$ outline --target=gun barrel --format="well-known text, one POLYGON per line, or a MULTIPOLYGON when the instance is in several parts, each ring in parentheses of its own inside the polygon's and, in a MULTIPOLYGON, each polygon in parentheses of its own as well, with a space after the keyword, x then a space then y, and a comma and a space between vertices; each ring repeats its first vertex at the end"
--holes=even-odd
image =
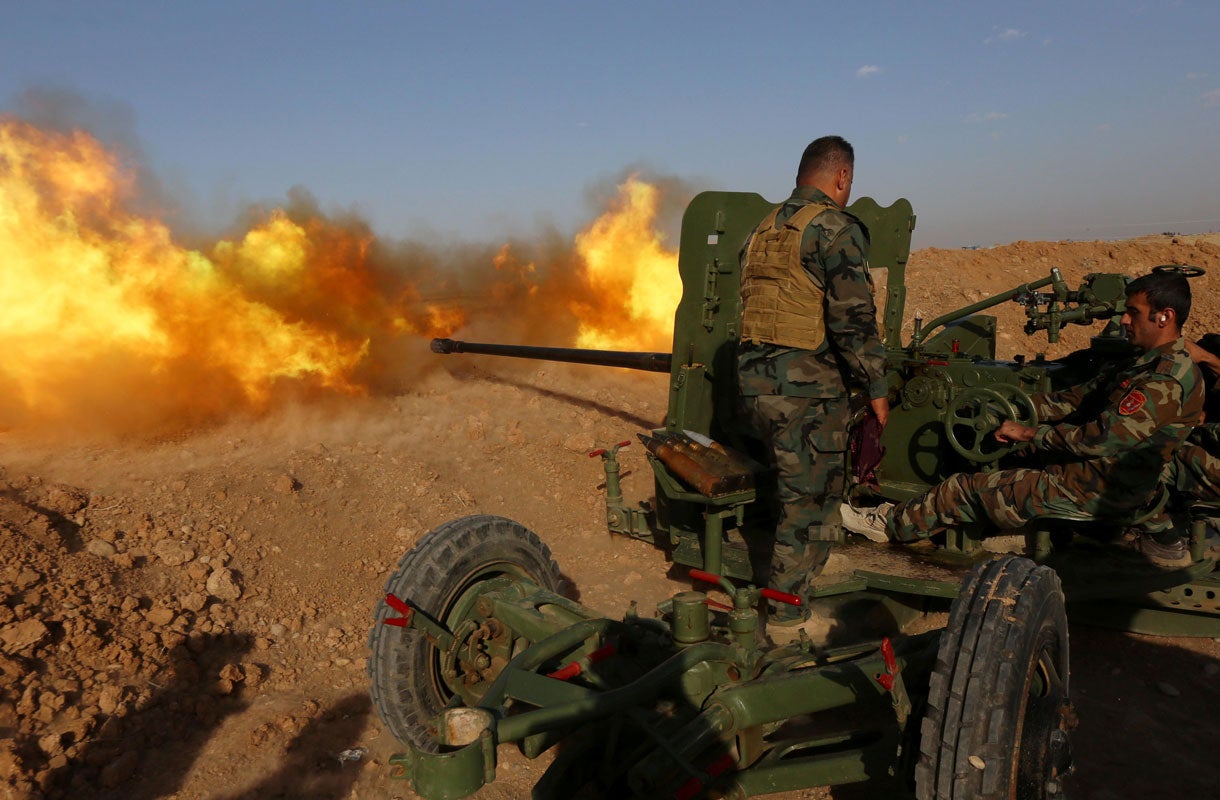
POLYGON ((614 367, 655 372, 670 372, 672 358, 670 353, 612 351, 549 347, 543 347, 467 342, 444 338, 431 339, 430 351, 441 354, 465 353, 614 367))

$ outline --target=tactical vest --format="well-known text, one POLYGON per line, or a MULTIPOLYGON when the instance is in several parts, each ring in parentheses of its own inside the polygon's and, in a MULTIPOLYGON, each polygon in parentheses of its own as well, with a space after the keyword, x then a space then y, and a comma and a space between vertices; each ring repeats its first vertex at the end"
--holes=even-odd
POLYGON ((814 350, 821 346, 825 339, 823 316, 824 289, 817 285, 801 263, 801 244, 805 229, 820 213, 836 208, 827 203, 811 203, 802 207, 777 228, 776 221, 782 205, 773 210, 756 228, 749 242, 741 276, 741 293, 742 305, 741 340, 814 350))

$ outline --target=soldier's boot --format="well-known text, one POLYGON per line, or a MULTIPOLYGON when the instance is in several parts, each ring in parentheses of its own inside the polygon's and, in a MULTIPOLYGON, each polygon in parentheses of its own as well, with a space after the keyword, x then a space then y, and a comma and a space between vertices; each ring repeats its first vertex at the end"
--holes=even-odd
POLYGON ((1151 562, 1161 567, 1180 567, 1189 566, 1192 562, 1186 538, 1173 531, 1158 533, 1144 533, 1139 537, 1138 546, 1140 553, 1151 562))
POLYGON ((767 635, 773 644, 781 646, 799 641, 803 634, 815 645, 825 645, 835 626, 835 620, 815 613, 807 617, 800 615, 788 618, 769 619, 766 628, 767 635))

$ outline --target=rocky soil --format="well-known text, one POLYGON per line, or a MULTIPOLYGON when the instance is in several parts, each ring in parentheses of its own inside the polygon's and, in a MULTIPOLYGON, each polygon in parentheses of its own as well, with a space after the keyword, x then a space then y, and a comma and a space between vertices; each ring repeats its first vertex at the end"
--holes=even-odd
MULTIPOLYGON (((455 358, 443 360, 404 395, 297 406, 156 441, 54 441, 11 431, 0 434, 0 798, 410 798, 409 785, 387 779, 386 761, 397 747, 371 712, 364 673, 370 614, 396 561, 425 531, 456 516, 489 512, 514 518, 543 536, 589 606, 618 617, 632 599, 645 609, 689 585, 670 578, 663 555, 639 543, 608 538, 604 529, 600 464, 587 451, 657 425, 665 414, 666 377, 566 366, 455 358)), ((1220 764, 1206 754, 1220 732, 1220 644, 1212 640, 1167 640, 1074 627, 1072 685, 1081 721, 1075 740, 1079 766, 1073 797, 1101 800, 1139 796, 1211 797, 1220 783, 1220 764)), ((1020 243, 979 251, 920 250, 910 261, 908 315, 927 318, 1061 268, 1070 284, 1091 271, 1143 272, 1156 263, 1192 263, 1214 271, 1193 284, 1197 303, 1188 334, 1220 330, 1220 237, 1150 237, 1121 243, 1020 243)), ((544 767, 505 747, 499 781, 478 793, 480 798, 524 798, 544 767)), ((1014 305, 1001 309, 1001 357, 1045 348, 1052 355, 1083 345, 1088 332, 1071 330, 1056 349, 1020 334, 1022 310, 1014 305)), ((625 492, 641 500, 651 492, 651 477, 638 447, 624 450, 625 492)), ((787 797, 852 797, 852 792, 812 790, 787 797)))

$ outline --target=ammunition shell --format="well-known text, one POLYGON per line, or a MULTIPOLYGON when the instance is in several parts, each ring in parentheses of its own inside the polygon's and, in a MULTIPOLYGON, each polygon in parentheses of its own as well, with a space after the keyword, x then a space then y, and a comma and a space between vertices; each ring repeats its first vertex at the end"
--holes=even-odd
POLYGON ((742 482, 739 476, 717 474, 674 445, 640 433, 638 437, 648 450, 659 459, 666 468, 701 494, 708 496, 723 494, 741 488, 742 482))

